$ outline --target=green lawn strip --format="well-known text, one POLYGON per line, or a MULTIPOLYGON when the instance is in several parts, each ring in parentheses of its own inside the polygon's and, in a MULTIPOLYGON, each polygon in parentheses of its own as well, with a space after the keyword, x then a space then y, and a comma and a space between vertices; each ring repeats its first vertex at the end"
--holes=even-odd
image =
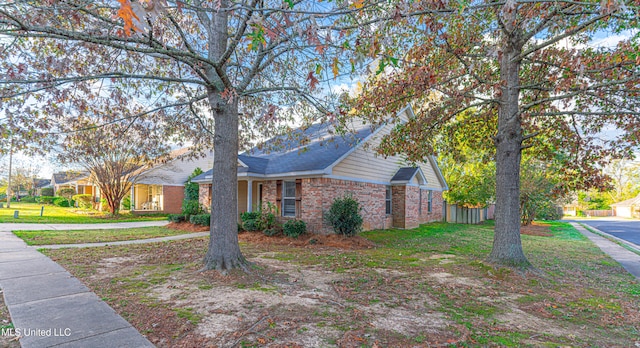
POLYGON ((12 202, 10 208, 0 208, 0 223, 105 223, 122 222, 143 221, 166 220, 166 214, 162 214, 135 216, 128 212, 122 212, 118 217, 111 217, 108 213, 85 209, 59 207, 52 205, 45 205, 34 203, 24 203, 12 202), (14 211, 18 211, 18 218, 14 218, 14 211), (40 216, 41 210, 44 205, 43 216, 40 216))
POLYGON ((138 228, 114 229, 76 230, 60 230, 38 231, 15 231, 14 234, 25 241, 29 245, 46 245, 65 244, 109 242, 144 239, 177 235, 189 233, 184 231, 171 229, 164 227, 142 227, 138 228))
MULTIPOLYGON (((426 224, 412 230, 371 231, 360 234, 379 245, 374 249, 350 250, 293 247, 285 245, 242 243, 243 252, 249 260, 257 256, 284 261, 293 268, 281 277, 289 280, 299 277, 299 271, 308 270, 339 276, 330 283, 333 294, 316 317, 308 316, 304 327, 324 326, 342 330, 359 330, 378 339, 383 346, 405 346, 416 343, 436 344, 429 335, 402 335, 397 332, 374 328, 361 318, 370 306, 389 308, 402 313, 434 313, 451 322, 439 343, 448 342, 461 346, 633 346, 638 336, 637 320, 640 316, 640 283, 566 222, 549 223, 552 237, 521 235, 525 253, 537 270, 529 273, 494 266, 485 262, 493 240, 493 225, 426 224), (563 330, 554 335, 548 328, 563 330)), ((189 308, 198 308, 189 296, 190 291, 228 287, 265 293, 284 293, 283 286, 296 284, 263 276, 238 283, 237 278, 229 283, 206 272, 198 272, 207 242, 206 238, 176 242, 102 248, 98 250, 46 250, 48 254, 90 284, 101 297, 120 297, 171 281, 170 289, 185 289, 171 297, 185 300, 180 305, 154 299, 145 306, 159 306, 160 310, 169 310, 180 319, 193 323, 207 319, 189 308), (98 272, 96 264, 124 256, 132 260, 117 267, 129 270, 127 274, 114 275, 106 291, 100 289, 106 284, 95 277, 98 272)), ((141 313, 138 320, 143 331, 147 313, 141 313)), ((127 297, 127 308, 135 308, 135 299, 127 297)), ((321 337, 322 342, 330 342, 337 337, 321 337)), ((246 321, 255 323, 259 318, 249 317, 246 321)), ((285 305, 281 305, 283 311, 291 310, 285 305)))

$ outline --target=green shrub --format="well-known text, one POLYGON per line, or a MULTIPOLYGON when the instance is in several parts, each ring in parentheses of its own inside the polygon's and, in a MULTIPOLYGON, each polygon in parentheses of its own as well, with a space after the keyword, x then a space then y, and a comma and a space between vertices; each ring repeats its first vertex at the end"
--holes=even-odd
POLYGON ((296 238, 301 235, 305 233, 306 233, 306 223, 301 220, 297 220, 293 219, 295 220, 288 220, 283 226, 283 232, 285 236, 293 238, 296 238))
POLYGON ((186 221, 186 216, 182 214, 169 214, 168 216, 168 220, 171 222, 175 222, 177 223, 181 222, 186 221))
POLYGON ((130 195, 126 195, 122 200, 122 202, 121 202, 123 210, 130 210, 131 208, 131 200, 130 195))
POLYGON ((193 224, 195 224, 205 226, 210 226, 210 222, 211 216, 210 214, 201 214, 197 215, 191 215, 189 221, 193 224))
POLYGON ((188 178, 185 184, 185 188, 184 193, 185 200, 190 201, 194 200, 197 201, 199 200, 199 184, 191 182, 192 179, 199 175, 203 173, 201 168, 197 167, 188 178))
POLYGON ((28 203, 36 203, 36 197, 32 196, 25 196, 20 198, 21 202, 28 203))
POLYGON ((76 194, 76 190, 72 188, 65 188, 58 191, 57 194, 60 197, 64 197, 68 202, 68 206, 72 206, 74 205, 72 197, 73 196, 76 194))
POLYGON ((256 211, 248 212, 241 213, 242 228, 247 231, 262 231, 276 227, 276 218, 277 210, 275 205, 268 202, 264 204, 262 209, 256 211))
POLYGON ((278 234, 279 232, 280 231, 276 228, 269 228, 271 229, 266 229, 262 232, 267 236, 274 236, 278 234))
POLYGON ((107 200, 105 198, 101 198, 100 201, 101 212, 102 211, 109 211, 109 206, 107 200))
POLYGON ((53 200, 56 198, 52 196, 42 196, 40 197, 39 198, 39 203, 48 204, 53 204, 53 200))
POLYGON ((259 221, 257 220, 246 220, 245 222, 244 220, 242 226, 244 230, 249 231, 257 231, 261 230, 259 221))
POLYGON ((52 187, 43 187, 45 188, 41 188, 40 195, 43 196, 54 196, 54 191, 52 187))
POLYGON ((88 209, 92 208, 93 207, 92 202, 93 204, 93 196, 90 194, 77 194, 79 195, 75 195, 71 198, 76 202, 77 202, 79 208, 88 209))
POLYGON ((329 211, 324 215, 334 229, 335 233, 346 236, 355 236, 362 228, 363 219, 360 213, 361 208, 359 202, 350 195, 346 195, 342 197, 334 199, 329 211))
POLYGON ((60 207, 69 207, 73 205, 74 203, 72 199, 71 201, 64 197, 55 197, 53 200, 53 204, 60 207))
POLYGON ((261 214, 260 211, 254 211, 250 212, 244 212, 241 214, 242 228, 247 231, 256 231, 261 230, 260 217, 261 214))
POLYGON ((202 209, 201 208, 198 200, 184 200, 182 206, 182 214, 191 216, 192 215, 197 215, 202 213, 202 209))

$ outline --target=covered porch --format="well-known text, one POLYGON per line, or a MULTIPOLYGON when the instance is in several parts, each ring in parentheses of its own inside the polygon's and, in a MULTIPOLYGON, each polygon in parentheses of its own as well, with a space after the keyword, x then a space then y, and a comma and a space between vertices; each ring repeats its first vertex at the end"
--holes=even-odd
POLYGON ((164 211, 164 194, 162 185, 134 184, 131 189, 131 211, 164 211))
MULTIPOLYGON (((241 213, 259 210, 262 205, 263 199, 263 180, 258 180, 245 179, 243 180, 238 180, 238 220, 241 213)), ((212 191, 212 184, 200 184, 199 199, 201 206, 209 213, 211 209, 212 191)))

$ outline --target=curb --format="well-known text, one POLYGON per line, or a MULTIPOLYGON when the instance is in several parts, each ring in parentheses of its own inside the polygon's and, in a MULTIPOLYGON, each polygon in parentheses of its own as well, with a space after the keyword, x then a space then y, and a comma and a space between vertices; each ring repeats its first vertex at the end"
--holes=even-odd
POLYGON ((594 227, 578 222, 582 227, 588 230, 622 246, 632 252, 636 254, 640 255, 640 246, 604 232, 594 227))

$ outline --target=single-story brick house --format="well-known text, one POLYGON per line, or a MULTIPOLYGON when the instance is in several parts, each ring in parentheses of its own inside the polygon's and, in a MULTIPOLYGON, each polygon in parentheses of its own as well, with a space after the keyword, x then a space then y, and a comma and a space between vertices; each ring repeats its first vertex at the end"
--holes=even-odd
POLYGON ((131 190, 131 210, 134 214, 155 213, 162 213, 177 214, 181 213, 182 204, 184 197, 184 184, 197 167, 203 169, 210 168, 213 164, 213 152, 211 151, 197 158, 189 156, 189 150, 185 148, 174 151, 168 156, 168 160, 164 160, 154 165, 150 165, 140 169, 138 174, 134 175, 131 190))
MULTIPOLYGON (((335 126, 328 124, 314 124, 307 128, 294 131, 291 136, 272 138, 263 148, 255 148, 238 156, 238 195, 239 213, 254 210, 267 201, 278 207, 280 222, 294 218, 306 221, 308 231, 316 233, 332 233, 331 226, 324 220, 324 214, 335 199, 349 193, 361 203, 365 230, 392 228, 413 228, 422 223, 443 220, 443 204, 442 191, 449 189, 433 156, 426 158, 425 162, 412 166, 399 156, 384 157, 376 154, 375 150, 381 139, 393 129, 393 123, 376 128, 363 124, 353 126, 353 132, 346 135, 336 135, 335 126)), ((200 184, 200 202, 205 207, 211 206, 212 169, 191 180, 200 184)), ((399 113, 398 119, 406 120, 414 116, 411 108, 407 107, 399 113)))

